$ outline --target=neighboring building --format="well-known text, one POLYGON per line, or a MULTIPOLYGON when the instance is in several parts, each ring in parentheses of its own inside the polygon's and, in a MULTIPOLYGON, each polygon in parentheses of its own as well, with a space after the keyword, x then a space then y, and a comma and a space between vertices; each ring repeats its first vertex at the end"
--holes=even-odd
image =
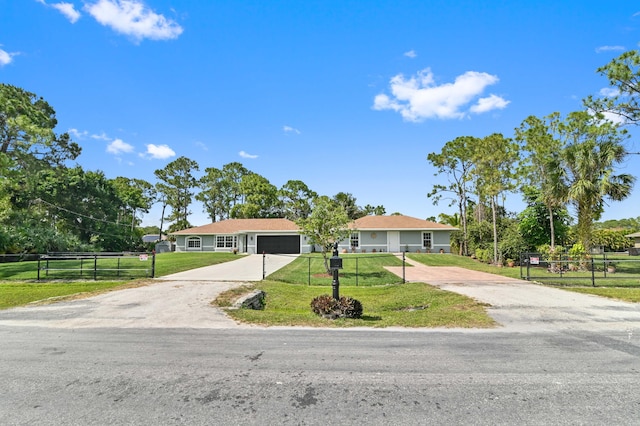
POLYGON ((629 248, 629 254, 632 255, 640 255, 640 232, 635 232, 637 233, 630 234, 625 236, 634 240, 634 246, 629 248))
MULTIPOLYGON (((154 243, 160 241, 160 235, 158 234, 145 234, 147 235, 143 235, 142 238, 143 243, 154 243)), ((165 239, 163 236, 163 240, 165 239)))
MULTIPOLYGON (((176 251, 237 251, 241 253, 273 253, 294 254, 314 251, 306 236, 300 234, 298 226, 288 219, 230 219, 171 233, 176 239, 175 245, 176 251)), ((417 251, 425 253, 450 252, 450 232, 458 229, 451 226, 402 215, 391 216, 366 216, 355 221, 352 225, 351 236, 338 244, 340 249, 359 253, 417 251)))

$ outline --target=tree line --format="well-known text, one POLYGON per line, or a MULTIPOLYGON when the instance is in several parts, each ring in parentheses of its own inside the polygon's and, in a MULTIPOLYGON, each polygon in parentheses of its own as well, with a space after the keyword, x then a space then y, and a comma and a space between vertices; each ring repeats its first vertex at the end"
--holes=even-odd
POLYGON ((264 177, 245 168, 241 163, 233 162, 220 168, 208 167, 199 179, 193 174, 200 170, 197 162, 182 156, 154 172, 157 183, 123 177, 108 179, 102 171, 87 171, 77 164, 70 165, 81 155, 81 147, 71 140, 69 133, 56 134, 56 111, 42 98, 21 88, 0 83, 0 253, 42 253, 54 251, 115 251, 144 249, 142 241, 141 215, 147 213, 156 202, 162 205, 162 218, 158 230, 161 234, 166 223, 168 232, 192 227, 188 219, 194 198, 202 203, 212 222, 232 218, 259 218, 284 217, 296 221, 307 218, 318 204, 325 205, 327 201, 344 211, 350 220, 369 214, 386 214, 383 206, 358 206, 353 194, 341 192, 332 197, 321 197, 300 180, 290 180, 279 189, 264 177))
MULTIPOLYGON (((529 116, 515 129, 512 139, 496 133, 485 137, 462 136, 446 143, 440 152, 430 153, 426 158, 437 170, 436 175, 446 175, 448 183, 435 185, 429 194, 436 204, 446 198, 459 210, 454 216, 443 216, 443 220, 459 225, 460 230, 453 239, 461 254, 470 255, 479 253, 496 263, 525 250, 535 250, 546 244, 551 252, 555 251, 557 242, 574 244, 584 253, 606 240, 613 241, 594 229, 608 202, 622 200, 629 197, 636 179, 635 175, 617 172, 630 154, 624 144, 629 135, 624 126, 640 123, 640 107, 638 103, 640 76, 640 52, 630 50, 598 70, 618 92, 615 96, 604 98, 587 97, 584 101, 585 109, 562 116, 557 111, 543 117, 529 116), (516 217, 510 217, 500 205, 508 193, 521 192, 528 207, 516 217), (575 213, 576 225, 570 229, 573 218, 569 213, 569 208, 575 213)), ((624 245, 617 238, 616 246, 624 245)))

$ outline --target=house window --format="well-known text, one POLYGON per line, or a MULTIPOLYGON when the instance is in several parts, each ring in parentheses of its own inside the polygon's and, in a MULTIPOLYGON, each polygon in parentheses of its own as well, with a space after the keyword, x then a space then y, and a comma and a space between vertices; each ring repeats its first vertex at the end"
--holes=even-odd
POLYGON ((217 236, 216 237, 216 247, 219 248, 232 248, 237 247, 237 238, 238 237, 229 235, 225 236, 223 235, 219 235, 217 236))
POLYGON ((201 241, 200 237, 188 237, 186 241, 186 245, 188 250, 197 250, 201 249, 201 241))
POLYGON ((350 247, 354 248, 358 248, 359 246, 359 233, 355 232, 357 233, 352 233, 350 237, 350 247))
POLYGON ((423 248, 427 249, 431 249, 432 247, 432 233, 430 232, 423 232, 423 248))

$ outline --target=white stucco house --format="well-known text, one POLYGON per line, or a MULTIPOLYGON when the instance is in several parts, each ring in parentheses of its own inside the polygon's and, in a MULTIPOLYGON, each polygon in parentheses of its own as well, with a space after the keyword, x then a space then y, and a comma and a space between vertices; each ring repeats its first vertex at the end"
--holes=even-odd
MULTIPOLYGON (((310 245, 307 237, 301 234, 297 224, 287 219, 229 219, 171 233, 176 240, 175 245, 176 251, 235 251, 242 253, 276 253, 289 254, 308 253, 314 251, 314 247, 310 245)), ((458 229, 451 226, 402 215, 390 216, 366 216, 356 220, 351 225, 351 236, 339 243, 339 249, 357 253, 388 252, 396 253, 404 251, 415 252, 450 253, 450 233, 458 229)))

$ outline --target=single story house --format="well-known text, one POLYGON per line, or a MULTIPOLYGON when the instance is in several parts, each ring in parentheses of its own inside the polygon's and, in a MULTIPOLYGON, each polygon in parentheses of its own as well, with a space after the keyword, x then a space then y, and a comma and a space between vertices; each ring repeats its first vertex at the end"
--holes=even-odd
POLYGON ((640 255, 640 232, 635 232, 637 233, 630 234, 625 236, 634 240, 634 246, 629 248, 629 254, 635 256, 640 255))
MULTIPOLYGON (((180 252, 193 251, 236 251, 242 253, 272 253, 291 254, 308 253, 319 249, 310 244, 307 236, 301 234, 297 224, 287 219, 231 219, 170 233, 175 239, 175 250, 180 252)), ((417 252, 450 252, 450 232, 458 229, 451 226, 402 215, 390 216, 366 216, 356 220, 351 225, 352 231, 349 238, 339 242, 339 250, 354 252, 390 252, 395 253, 404 251, 417 252)))

